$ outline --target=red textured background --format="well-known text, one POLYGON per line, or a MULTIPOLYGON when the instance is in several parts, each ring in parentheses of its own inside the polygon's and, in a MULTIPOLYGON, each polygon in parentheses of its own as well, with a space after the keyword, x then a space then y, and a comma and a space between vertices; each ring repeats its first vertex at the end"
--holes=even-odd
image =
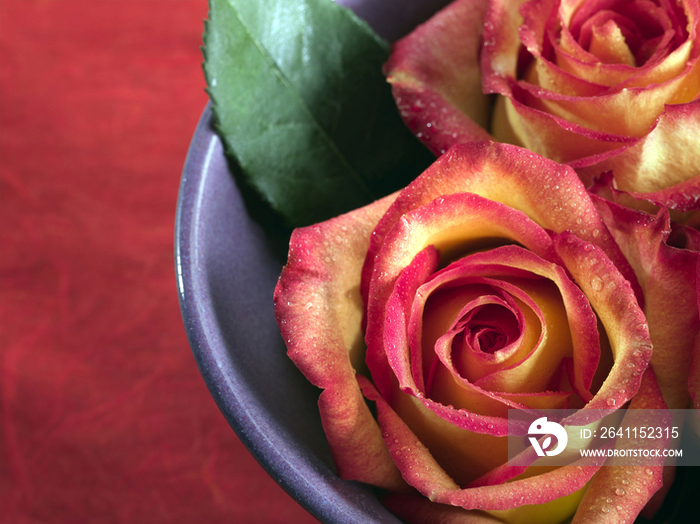
POLYGON ((0 0, 0 521, 11 523, 127 523, 254 522, 258 523, 317 522, 274 483, 242 446, 216 407, 199 374, 187 342, 178 307, 173 260, 173 227, 180 174, 191 135, 206 101, 199 46, 208 4, 203 0, 0 0))

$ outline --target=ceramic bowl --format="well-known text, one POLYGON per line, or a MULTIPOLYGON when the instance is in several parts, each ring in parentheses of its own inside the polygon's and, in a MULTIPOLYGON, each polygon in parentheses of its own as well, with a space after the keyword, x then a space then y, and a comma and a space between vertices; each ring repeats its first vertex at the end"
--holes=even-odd
MULTIPOLYGON (((288 358, 274 316, 272 296, 274 287, 284 262, 261 228, 249 215, 223 153, 222 144, 214 129, 211 108, 207 106, 195 131, 183 171, 176 217, 175 248, 177 278, 182 315, 193 353, 204 380, 224 416, 256 459, 285 490, 320 521, 330 523, 399 523, 397 519, 381 505, 374 490, 362 484, 342 480, 335 474, 329 448, 322 429, 317 406, 318 390, 309 384, 288 358)), ((399 37, 447 1, 443 0, 403 2, 344 0, 346 4, 367 20, 381 35, 390 40, 399 37)))

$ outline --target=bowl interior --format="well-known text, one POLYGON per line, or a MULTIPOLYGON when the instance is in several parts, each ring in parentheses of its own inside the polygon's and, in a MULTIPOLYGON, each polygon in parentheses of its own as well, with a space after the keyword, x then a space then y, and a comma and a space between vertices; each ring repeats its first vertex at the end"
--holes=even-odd
MULTIPOLYGON (((272 298, 274 287, 284 263, 259 225, 250 218, 223 153, 222 144, 213 127, 213 116, 209 104, 203 113, 192 140, 182 176, 176 221, 175 245, 176 267, 182 316, 198 367, 211 393, 225 417, 254 456, 274 479, 314 516, 324 522, 399 523, 397 519, 381 505, 374 490, 359 483, 340 480, 334 472, 329 448, 322 429, 317 406, 318 390, 309 383, 286 356, 286 349, 275 322, 272 298)), ((373 0, 341 0, 372 24, 382 36, 392 39, 404 34, 448 0, 422 0, 402 3, 373 0)))
POLYGON ((221 411, 249 450, 275 480, 319 520, 327 522, 399 522, 382 507, 371 489, 358 483, 342 481, 334 473, 329 449, 321 426, 317 405, 318 390, 309 383, 286 356, 286 350, 274 317, 272 294, 283 263, 259 226, 249 216, 223 154, 222 145, 212 126, 214 117, 207 105, 192 141, 181 185, 177 222, 176 263, 182 313, 192 350, 202 375, 221 411))

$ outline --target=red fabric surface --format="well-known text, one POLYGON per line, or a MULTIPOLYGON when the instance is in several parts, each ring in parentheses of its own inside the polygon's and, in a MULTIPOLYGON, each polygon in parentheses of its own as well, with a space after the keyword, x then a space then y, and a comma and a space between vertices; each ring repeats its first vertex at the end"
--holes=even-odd
POLYGON ((180 174, 191 135, 206 101, 199 49, 207 0, 0 0, 0 521, 12 523, 317 522, 272 481, 237 439, 212 400, 195 365, 180 319, 173 262, 173 225, 180 174))

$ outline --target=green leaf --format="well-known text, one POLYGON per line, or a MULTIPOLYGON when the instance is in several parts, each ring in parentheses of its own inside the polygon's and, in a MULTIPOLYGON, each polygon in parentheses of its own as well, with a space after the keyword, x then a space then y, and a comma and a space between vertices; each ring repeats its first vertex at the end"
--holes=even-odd
POLYGON ((406 129, 399 115, 381 69, 388 56, 389 46, 350 11, 329 0, 210 0, 210 11, 204 34, 205 75, 219 131, 227 151, 241 168, 245 179, 289 225, 295 227, 320 221, 366 204, 406 185, 435 159, 406 129))

